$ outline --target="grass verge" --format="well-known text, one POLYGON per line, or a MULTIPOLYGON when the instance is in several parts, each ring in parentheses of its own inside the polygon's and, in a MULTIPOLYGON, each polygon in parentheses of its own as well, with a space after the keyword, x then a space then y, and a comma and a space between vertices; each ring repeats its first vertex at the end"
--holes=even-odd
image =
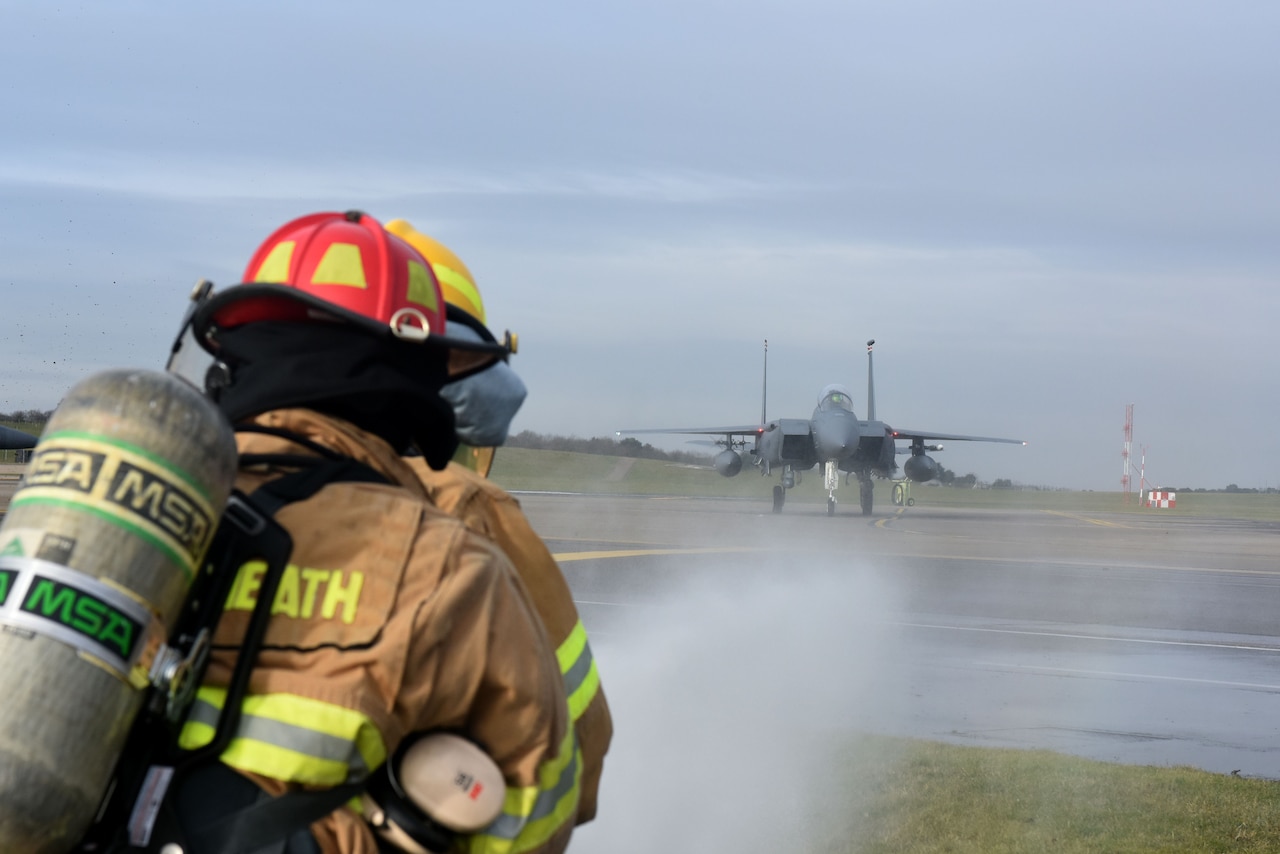
MULTIPOLYGON (((661 461, 612 457, 579 453, 502 448, 496 455, 491 479, 508 490, 527 490, 622 494, 652 494, 727 497, 757 500, 767 508, 770 504, 772 487, 780 481, 777 475, 762 477, 757 469, 748 467, 735 478, 724 478, 708 467, 697 467, 661 461)), ((1140 506, 1135 494, 1127 504, 1122 493, 1108 492, 966 489, 911 484, 910 495, 919 507, 950 507, 1041 510, 1063 512, 1107 512, 1144 514, 1163 518, 1202 517, 1280 521, 1280 494, 1179 493, 1176 508, 1151 509, 1140 506)), ((786 494, 788 503, 824 503, 827 496, 817 469, 802 473, 800 483, 786 494)), ((891 482, 878 479, 875 483, 876 513, 891 512, 891 482)), ((836 498, 844 505, 857 507, 857 484, 841 482, 836 498)))
POLYGON ((814 840, 816 850, 849 854, 997 854, 1017 852, 1091 852, 1256 852, 1280 850, 1280 782, 1219 775, 1184 767, 1150 768, 1117 765, 1038 751, 978 748, 920 741, 864 736, 842 747, 839 757, 846 771, 838 785, 837 802, 846 805, 815 824, 821 838, 814 840))

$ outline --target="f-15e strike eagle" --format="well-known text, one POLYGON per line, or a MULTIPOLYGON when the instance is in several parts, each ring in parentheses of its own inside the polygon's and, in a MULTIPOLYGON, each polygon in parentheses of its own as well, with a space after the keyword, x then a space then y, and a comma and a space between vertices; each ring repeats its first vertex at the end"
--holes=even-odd
MULTIPOLYGON (((619 430, 618 434, 675 433, 723 436, 714 443, 724 448, 715 458, 714 467, 722 476, 734 477, 743 469, 744 453, 763 475, 770 475, 775 468, 781 468, 780 484, 773 486, 773 512, 781 513, 786 491, 800 482, 800 473, 820 465, 828 494, 827 515, 835 515, 837 489, 841 472, 858 480, 862 515, 871 515, 874 491, 872 477, 891 478, 898 469, 896 457, 900 452, 911 454, 902 467, 907 478, 919 483, 937 478, 941 467, 925 452, 943 450, 938 441, 978 441, 1026 445, 1023 440, 962 435, 895 428, 876 419, 872 354, 874 339, 867 342, 868 364, 868 391, 867 420, 857 419, 847 387, 834 383, 823 388, 811 418, 785 418, 768 421, 763 401, 760 424, 723 427, 619 430), (897 440, 911 443, 899 452, 897 440), (753 447, 747 448, 748 440, 754 438, 753 447)), ((764 396, 767 401, 767 344, 766 340, 764 396)))

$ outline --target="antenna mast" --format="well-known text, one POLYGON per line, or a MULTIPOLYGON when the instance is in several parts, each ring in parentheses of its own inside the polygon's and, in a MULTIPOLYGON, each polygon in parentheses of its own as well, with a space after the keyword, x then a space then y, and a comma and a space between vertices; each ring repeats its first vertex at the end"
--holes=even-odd
POLYGON ((1125 505, 1131 502, 1131 462, 1130 458, 1133 432, 1133 414, 1134 406, 1131 402, 1126 408, 1126 417, 1124 427, 1124 441, 1122 453, 1123 465, 1123 472, 1121 481, 1125 505))
POLYGON ((868 390, 867 421, 873 421, 876 419, 875 406, 873 368, 873 361, 872 352, 875 339, 867 340, 868 366, 868 377, 867 386, 868 390))
POLYGON ((1139 503, 1141 504, 1146 493, 1145 468, 1145 459, 1146 445, 1140 447, 1141 452, 1139 498, 1139 503))
POLYGON ((767 402, 767 339, 764 339, 764 366, 763 377, 762 400, 762 407, 760 423, 763 427, 767 422, 767 410, 766 406, 767 402))

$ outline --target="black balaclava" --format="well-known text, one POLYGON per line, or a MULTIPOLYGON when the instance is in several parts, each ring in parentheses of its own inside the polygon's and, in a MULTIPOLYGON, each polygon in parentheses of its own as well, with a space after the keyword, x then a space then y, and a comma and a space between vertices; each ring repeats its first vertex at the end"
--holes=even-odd
POLYGON ((363 430, 381 437, 402 455, 415 444, 433 469, 443 469, 458 446, 452 409, 438 393, 447 378, 446 357, 419 344, 378 338, 353 327, 339 324, 262 321, 217 332, 218 358, 230 371, 220 372, 216 364, 207 382, 209 394, 233 423, 273 409, 303 407, 347 420, 363 430))

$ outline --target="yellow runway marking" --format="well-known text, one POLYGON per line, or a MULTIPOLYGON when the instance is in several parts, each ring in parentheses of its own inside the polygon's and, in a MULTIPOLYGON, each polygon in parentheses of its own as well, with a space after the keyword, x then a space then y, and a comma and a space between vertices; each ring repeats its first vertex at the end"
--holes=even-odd
POLYGON ((879 520, 874 523, 874 527, 881 528, 885 528, 889 522, 893 521, 901 517, 905 511, 905 508, 899 508, 892 517, 887 517, 879 520))
POLYGON ((1053 515, 1056 515, 1105 527, 1122 528, 1127 529, 1132 526, 1087 517, 1061 511, 1049 510, 1043 510, 1042 512, 1053 515))
POLYGON ((689 555, 727 553, 744 553, 758 551, 757 549, 738 547, 714 547, 712 548, 653 549, 639 549, 596 551, 576 552, 553 554, 553 558, 560 563, 583 560, 628 557, 666 555, 689 555))

